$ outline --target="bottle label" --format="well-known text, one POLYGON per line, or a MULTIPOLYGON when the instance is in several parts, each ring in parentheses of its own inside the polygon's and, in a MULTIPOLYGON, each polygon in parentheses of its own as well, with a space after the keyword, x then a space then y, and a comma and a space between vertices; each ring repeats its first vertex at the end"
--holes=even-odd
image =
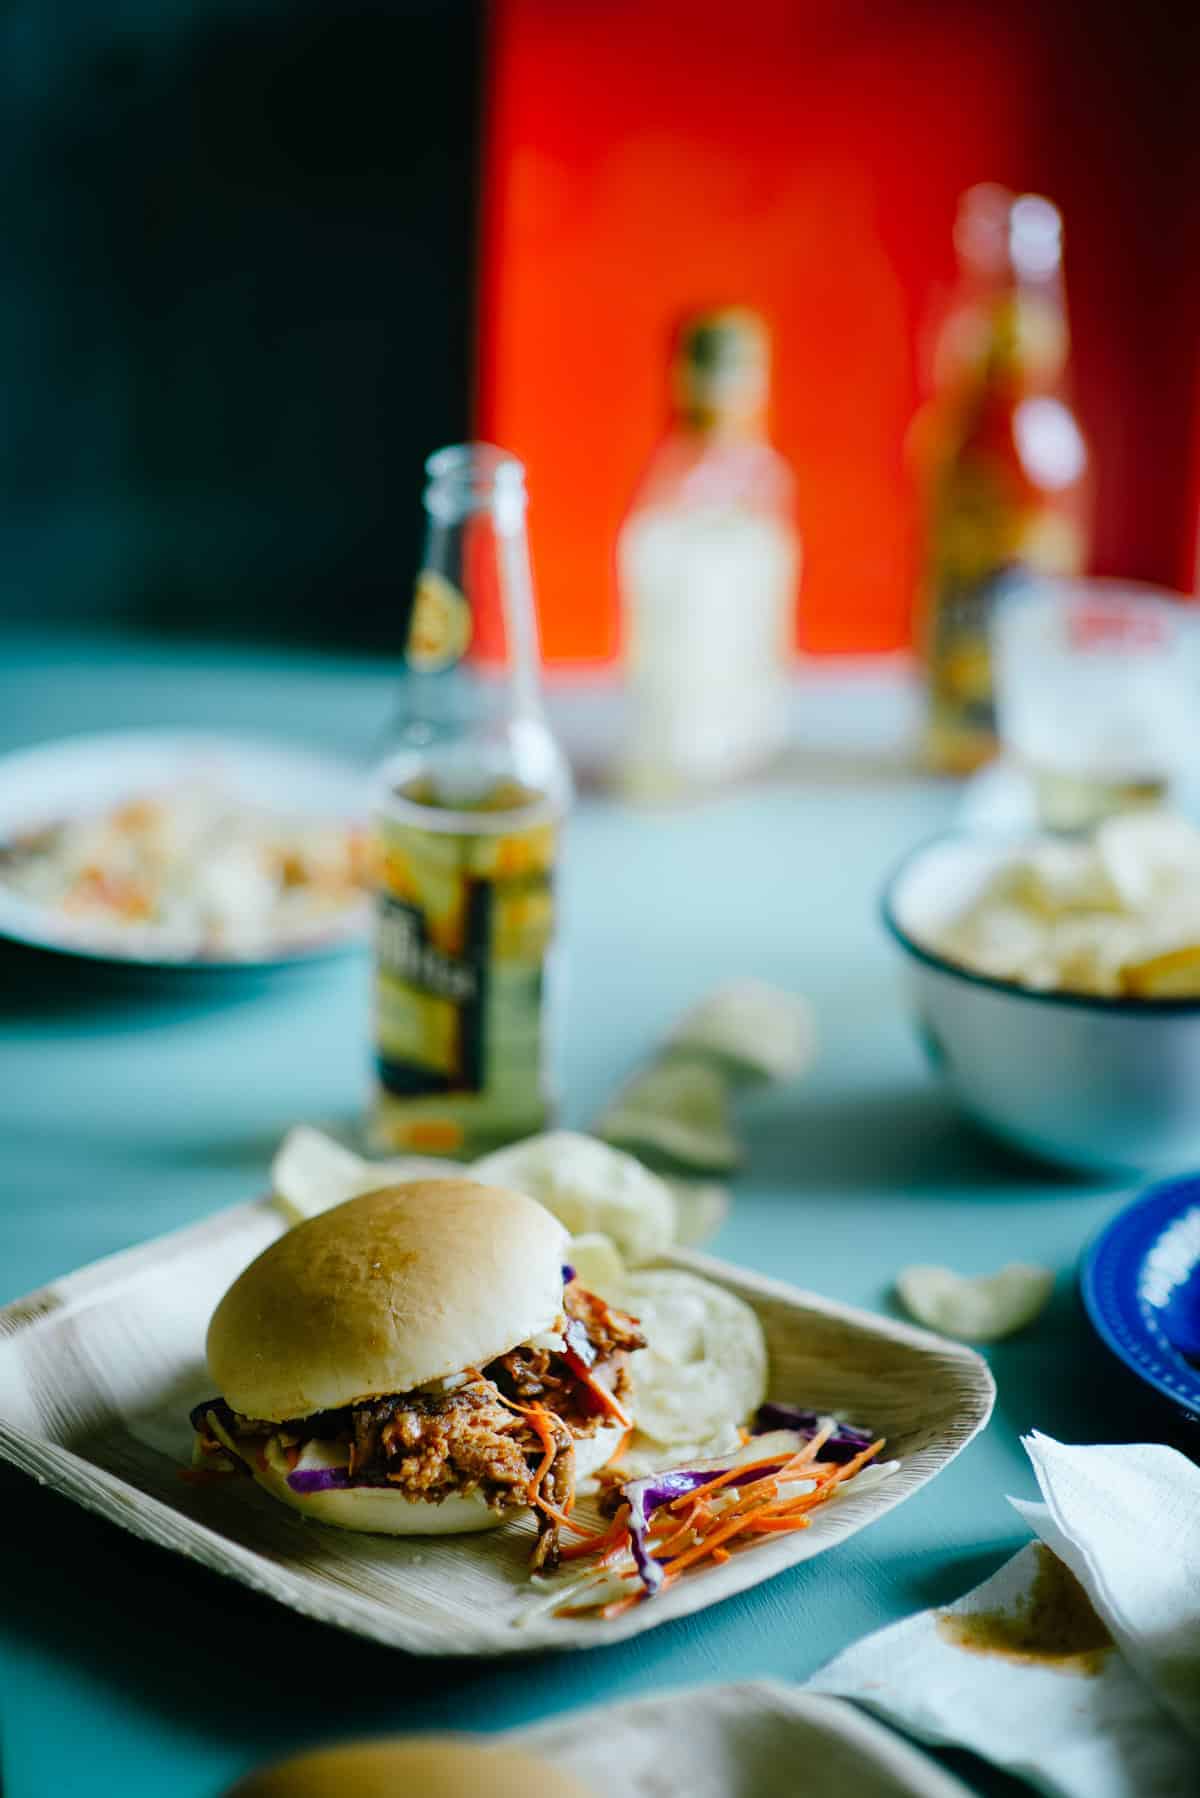
POLYGON ((440 672, 460 661, 469 644, 472 627, 471 608, 463 593, 447 578, 435 570, 426 568, 417 577, 410 621, 406 655, 409 666, 421 673, 440 672))
POLYGON ((452 1153, 538 1131, 546 1118, 548 965, 554 933, 553 869, 558 828, 541 807, 532 823, 510 829, 483 831, 422 828, 419 806, 408 806, 406 820, 386 816, 377 826, 375 952, 376 1139, 385 1147, 452 1153))

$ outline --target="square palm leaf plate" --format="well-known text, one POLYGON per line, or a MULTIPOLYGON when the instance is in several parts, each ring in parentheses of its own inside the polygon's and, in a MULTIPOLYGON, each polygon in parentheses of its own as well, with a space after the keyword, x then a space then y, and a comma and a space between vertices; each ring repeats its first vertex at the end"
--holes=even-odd
POLYGON ((351 1533, 308 1522, 246 1480, 191 1485, 178 1477, 190 1453, 189 1407, 213 1393, 202 1350, 209 1316, 227 1285, 286 1225, 270 1200, 242 1206, 84 1268, 0 1310, 0 1456, 52 1488, 151 1542, 192 1558, 296 1610, 387 1645, 429 1655, 493 1654, 606 1644, 698 1610, 835 1547, 925 1485, 985 1426, 995 1389, 984 1360, 963 1346, 692 1252, 677 1252, 662 1263, 704 1275, 748 1301, 763 1323, 770 1356, 770 1396, 845 1415, 883 1435, 900 1469, 856 1496, 853 1486, 816 1514, 810 1529, 761 1541, 712 1568, 698 1568, 657 1597, 611 1620, 555 1617, 538 1604, 526 1570, 533 1523, 522 1521, 470 1536, 400 1539, 351 1533))

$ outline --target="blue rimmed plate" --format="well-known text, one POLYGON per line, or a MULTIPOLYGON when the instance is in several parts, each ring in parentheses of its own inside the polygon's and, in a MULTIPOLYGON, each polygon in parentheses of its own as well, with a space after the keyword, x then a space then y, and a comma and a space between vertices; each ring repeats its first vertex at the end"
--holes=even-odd
POLYGON ((1187 1412, 1200 1415, 1200 1173, 1156 1184, 1112 1219, 1085 1252, 1080 1269, 1080 1292, 1089 1318, 1099 1337, 1144 1383, 1187 1412))

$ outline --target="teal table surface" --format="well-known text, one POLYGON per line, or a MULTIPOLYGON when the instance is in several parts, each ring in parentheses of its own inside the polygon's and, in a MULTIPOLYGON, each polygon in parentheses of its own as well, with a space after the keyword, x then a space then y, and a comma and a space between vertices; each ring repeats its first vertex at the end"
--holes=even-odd
MULTIPOLYGON (((728 976, 753 974, 810 995, 820 1023, 820 1059, 802 1082, 761 1093, 741 1111, 750 1157, 714 1252, 845 1301, 886 1310, 895 1270, 913 1260, 987 1271, 1020 1256, 1056 1269, 1055 1299, 1035 1327, 990 1353, 1000 1392, 992 1425, 933 1485, 835 1553, 702 1613, 607 1650, 497 1662, 421 1663, 307 1622, 132 1539, 5 1470, 0 1741, 7 1798, 117 1793, 212 1798, 239 1772, 282 1750, 355 1732, 452 1726, 488 1731, 663 1686, 769 1675, 800 1681, 859 1635, 973 1586, 1026 1538, 1005 1496, 1035 1494, 1019 1434, 1034 1426, 1068 1440, 1123 1439, 1160 1429, 1092 1340, 1073 1289, 1080 1248, 1126 1197, 1119 1188, 1054 1173, 1001 1151, 961 1122, 923 1065, 906 1019, 897 966, 877 920, 877 892, 890 863, 951 819, 956 793, 875 758, 870 770, 840 762, 685 810, 635 814, 602 797, 584 797, 571 823, 563 877, 570 986, 565 1122, 583 1124, 687 1002, 728 976)), ((0 1015, 0 1299, 260 1192, 273 1146, 292 1122, 355 1117, 365 1090, 365 961, 357 957, 209 1002, 186 992, 125 994, 4 973, 0 1015)), ((29 637, 0 642, 0 749, 83 729, 149 724, 236 728, 367 756, 387 718, 392 683, 385 665, 278 652, 29 637)), ((971 1761, 953 1760, 978 1791, 1017 1790, 971 1761)))

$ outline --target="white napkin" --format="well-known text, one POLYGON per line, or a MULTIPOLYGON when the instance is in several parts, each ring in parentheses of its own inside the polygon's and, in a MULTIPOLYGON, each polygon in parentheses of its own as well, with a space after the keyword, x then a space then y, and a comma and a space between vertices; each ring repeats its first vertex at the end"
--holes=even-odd
POLYGON ((853 1646, 809 1681, 809 1689, 855 1699, 927 1743, 965 1746, 1057 1798, 1169 1798, 1200 1789, 1200 1471, 1173 1449, 1157 1445, 1072 1447, 1036 1433, 1025 1440, 1045 1504, 1011 1501, 1041 1539, 1075 1574, 1116 1644, 1106 1651, 1060 1662, 985 1652, 977 1632, 971 1649, 960 1645, 944 1618, 1019 1612, 1033 1592, 1045 1551, 1032 1542, 987 1581, 941 1613, 926 1611, 853 1646))

